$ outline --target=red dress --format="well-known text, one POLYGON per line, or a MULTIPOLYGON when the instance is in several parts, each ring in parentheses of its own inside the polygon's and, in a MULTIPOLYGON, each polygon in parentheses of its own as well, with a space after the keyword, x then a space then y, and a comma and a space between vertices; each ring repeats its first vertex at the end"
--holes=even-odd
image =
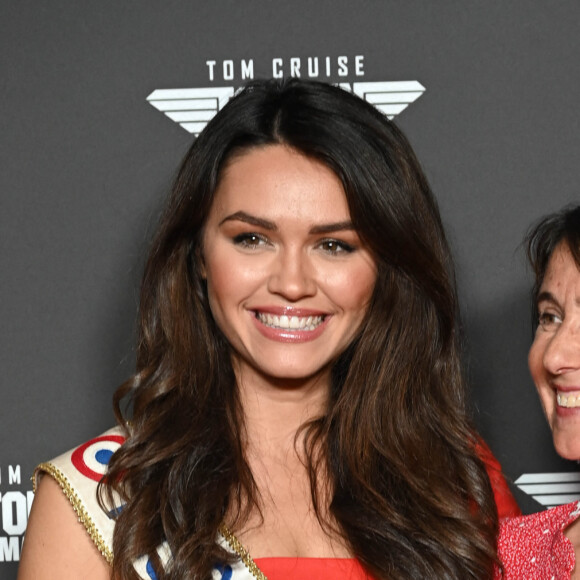
POLYGON ((501 465, 492 452, 484 440, 480 438, 476 444, 476 451, 484 463, 489 478, 492 486, 499 519, 510 517, 522 516, 522 513, 517 503, 510 490, 502 472, 501 465))
POLYGON ((275 557, 271 558, 256 558, 254 562, 269 580, 294 580, 298 579, 319 580, 331 580, 335 579, 346 580, 371 580, 370 576, 365 572, 358 560, 351 558, 310 558, 275 557))
POLYGON ((569 580, 575 565, 575 558, 573 546, 564 533, 565 528, 580 517, 580 502, 574 502, 530 515, 507 519, 501 522, 498 544, 498 556, 504 567, 503 572, 496 568, 494 580, 569 580))

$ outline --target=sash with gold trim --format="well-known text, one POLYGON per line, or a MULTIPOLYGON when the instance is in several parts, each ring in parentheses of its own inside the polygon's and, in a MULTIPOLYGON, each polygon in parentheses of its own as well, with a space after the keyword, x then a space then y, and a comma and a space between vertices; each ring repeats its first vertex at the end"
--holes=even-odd
MULTIPOLYGON (((33 485, 35 490, 40 474, 47 473, 56 480, 97 548, 110 565, 113 561, 112 541, 115 523, 114 516, 122 506, 119 504, 108 511, 102 508, 97 499, 97 485, 105 473, 110 459, 126 438, 120 428, 116 427, 62 455, 48 462, 40 464, 34 472, 33 485)), ((240 557, 235 563, 223 566, 216 565, 212 573, 213 580, 266 580, 249 555, 225 525, 220 530, 217 540, 223 547, 240 557)), ((134 562, 135 569, 143 580, 157 580, 157 576, 147 556, 143 556, 134 562)), ((171 553, 165 542, 158 549, 159 556, 164 565, 171 559, 171 553)))

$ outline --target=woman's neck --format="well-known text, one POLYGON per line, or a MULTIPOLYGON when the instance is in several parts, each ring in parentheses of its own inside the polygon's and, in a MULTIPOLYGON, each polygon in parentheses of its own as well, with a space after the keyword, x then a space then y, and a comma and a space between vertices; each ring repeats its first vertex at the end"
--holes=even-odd
POLYGON ((243 369, 237 369, 236 373, 240 400, 243 412, 246 438, 246 449, 250 452, 254 450, 262 454, 286 454, 291 449, 295 448, 296 436, 301 426, 310 421, 323 415, 327 405, 330 388, 330 377, 329 373, 306 379, 280 379, 266 376, 243 369))
MULTIPOLYGON (((345 557, 351 555, 340 535, 322 528, 317 515, 328 521, 329 488, 324 465, 315 465, 319 515, 314 507, 311 489, 311 479, 301 426, 325 414, 330 390, 330 372, 307 380, 279 380, 247 372, 236 371, 239 395, 244 417, 245 456, 257 487, 259 510, 253 510, 248 519, 233 531, 254 556, 288 556, 345 557)), ((315 448, 308 451, 315 454, 319 449, 315 448)))

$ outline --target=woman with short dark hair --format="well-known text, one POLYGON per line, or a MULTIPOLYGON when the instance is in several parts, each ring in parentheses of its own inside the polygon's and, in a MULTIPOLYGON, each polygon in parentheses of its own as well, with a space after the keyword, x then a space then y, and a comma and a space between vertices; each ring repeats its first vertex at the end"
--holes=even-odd
MULTIPOLYGON (((528 358, 529 367, 551 430, 556 451, 565 459, 580 460, 580 206, 576 205, 542 218, 530 231, 526 240, 529 259, 535 275, 535 281, 532 293, 532 311, 535 334, 528 358)), ((503 523, 499 543, 500 556, 504 569, 497 572, 496 578, 517 580, 521 578, 558 579, 580 578, 580 573, 575 564, 580 552, 580 503, 575 502, 525 517, 512 519, 503 523)))

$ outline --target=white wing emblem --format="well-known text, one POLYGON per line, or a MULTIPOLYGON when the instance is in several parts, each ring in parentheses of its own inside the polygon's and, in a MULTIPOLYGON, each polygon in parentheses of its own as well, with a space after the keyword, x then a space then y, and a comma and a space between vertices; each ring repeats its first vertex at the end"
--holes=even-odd
POLYGON ((227 102, 234 94, 234 87, 212 87, 208 88, 172 89, 159 89, 152 92, 146 99, 150 104, 176 122, 187 131, 197 136, 203 129, 207 123, 227 102))
POLYGON ((372 104, 386 115, 390 119, 394 118, 422 95, 426 88, 416 81, 398 81, 396 82, 354 82, 352 91, 357 95, 372 104))
POLYGON ((545 507, 551 507, 580 500, 580 473, 570 472, 564 473, 531 473, 521 475, 515 482, 517 487, 545 507))
MULTIPOLYGON (((197 136, 203 129, 207 123, 227 102, 235 93, 234 87, 210 87, 206 88, 172 89, 159 89, 152 92, 146 99, 149 103, 177 123, 187 131, 197 136)), ((391 120, 422 95, 426 88, 416 81, 395 81, 393 82, 367 82, 339 83, 338 86, 354 93, 373 105, 381 111, 391 120)))

